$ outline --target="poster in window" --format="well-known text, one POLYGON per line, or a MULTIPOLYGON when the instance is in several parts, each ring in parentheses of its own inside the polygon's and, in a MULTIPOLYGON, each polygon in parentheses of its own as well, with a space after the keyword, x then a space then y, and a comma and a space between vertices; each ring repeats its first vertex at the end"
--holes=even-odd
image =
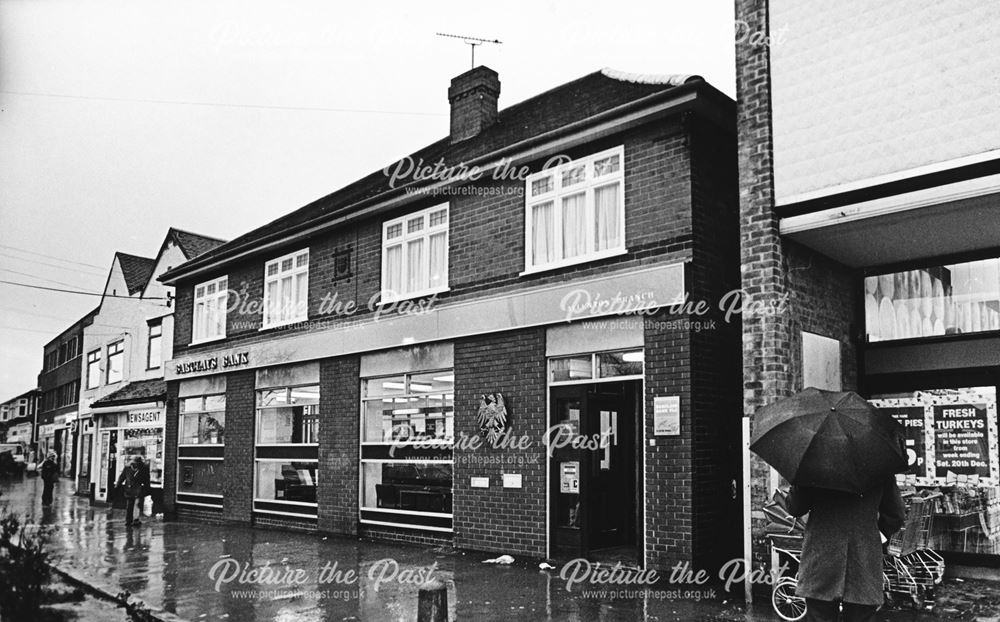
POLYGON ((984 404, 956 404, 934 405, 933 412, 935 437, 936 477, 949 479, 950 474, 972 476, 987 478, 991 477, 987 410, 984 404))
POLYGON ((925 406, 918 406, 884 407, 878 409, 889 415, 904 427, 904 441, 908 459, 908 469, 905 474, 920 477, 929 477, 927 470, 927 462, 925 438, 926 433, 925 418, 925 406))

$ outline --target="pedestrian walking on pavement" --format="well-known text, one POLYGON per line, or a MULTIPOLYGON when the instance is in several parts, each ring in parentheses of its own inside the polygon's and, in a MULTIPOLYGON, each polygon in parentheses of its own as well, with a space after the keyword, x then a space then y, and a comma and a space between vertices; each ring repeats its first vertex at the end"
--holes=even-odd
POLYGON ((58 477, 58 471, 57 454, 54 452, 49 452, 46 458, 39 467, 40 476, 43 482, 42 503, 42 507, 48 507, 52 505, 54 484, 58 477))
POLYGON ((135 455, 136 460, 139 464, 142 471, 142 481, 145 482, 141 489, 137 498, 137 514, 140 519, 144 514, 145 498, 151 494, 150 488, 150 479, 149 464, 145 461, 141 455, 135 455))
POLYGON ((142 495, 146 486, 148 486, 148 479, 147 472, 143 469, 138 456, 133 456, 128 464, 123 469, 117 481, 116 487, 122 489, 126 500, 126 518, 125 522, 126 526, 130 526, 134 524, 141 524, 138 519, 133 520, 134 511, 136 499, 142 495))
POLYGON ((861 495, 840 491, 792 486, 787 499, 788 511, 794 516, 809 515, 806 525, 796 593, 807 600, 806 621, 837 622, 843 604, 843 619, 848 622, 866 622, 874 620, 877 609, 884 601, 882 568, 883 552, 880 532, 887 538, 900 529, 905 521, 905 507, 893 475, 887 475, 883 483, 861 495))

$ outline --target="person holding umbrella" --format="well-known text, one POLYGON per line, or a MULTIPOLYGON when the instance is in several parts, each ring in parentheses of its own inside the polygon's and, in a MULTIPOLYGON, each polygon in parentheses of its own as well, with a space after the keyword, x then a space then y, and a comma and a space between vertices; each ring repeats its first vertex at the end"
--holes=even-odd
POLYGON ((756 412, 751 448, 792 484, 787 501, 789 513, 795 516, 809 515, 806 524, 796 593, 807 602, 806 620, 822 622, 839 620, 841 606, 847 622, 873 621, 877 608, 883 603, 882 542, 902 527, 906 512, 893 474, 907 468, 901 428, 892 418, 875 410, 856 393, 836 393, 811 388, 756 412))

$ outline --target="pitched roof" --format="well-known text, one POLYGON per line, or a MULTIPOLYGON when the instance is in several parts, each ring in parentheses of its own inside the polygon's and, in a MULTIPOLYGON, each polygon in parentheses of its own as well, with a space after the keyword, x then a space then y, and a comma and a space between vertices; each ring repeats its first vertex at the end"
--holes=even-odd
POLYGON ((165 399, 167 390, 165 381, 161 378, 131 382, 119 389, 93 402, 91 407, 108 407, 125 405, 165 399))
MULTIPOLYGON (((474 160, 563 129, 568 126, 657 94, 680 89, 692 82, 704 83, 700 76, 682 75, 657 76, 633 74, 604 69, 572 81, 499 111, 497 122, 471 138, 453 144, 447 136, 411 154, 412 161, 430 166, 442 160, 446 167, 469 163, 474 160)), ((334 215, 348 214, 371 202, 405 192, 398 183, 394 189, 389 183, 389 176, 379 170, 309 204, 209 251, 194 260, 166 272, 160 279, 169 281, 201 266, 219 261, 251 248, 276 235, 281 235, 327 219, 334 215)))
POLYGON ((122 252, 116 252, 116 257, 119 261, 128 290, 129 296, 143 289, 151 276, 155 266, 155 259, 127 254, 122 252))
POLYGON ((225 240, 210 237, 186 231, 171 227, 168 232, 188 260, 193 259, 225 243, 225 240))

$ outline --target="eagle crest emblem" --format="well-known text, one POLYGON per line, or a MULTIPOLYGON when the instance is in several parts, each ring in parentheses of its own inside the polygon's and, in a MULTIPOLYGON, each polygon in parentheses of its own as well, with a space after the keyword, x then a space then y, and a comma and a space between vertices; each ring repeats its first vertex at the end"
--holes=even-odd
POLYGON ((501 393, 492 393, 490 394, 482 394, 480 406, 478 412, 478 420, 480 428, 480 434, 485 437, 488 442, 495 444, 505 432, 508 414, 506 408, 504 399, 501 393))

